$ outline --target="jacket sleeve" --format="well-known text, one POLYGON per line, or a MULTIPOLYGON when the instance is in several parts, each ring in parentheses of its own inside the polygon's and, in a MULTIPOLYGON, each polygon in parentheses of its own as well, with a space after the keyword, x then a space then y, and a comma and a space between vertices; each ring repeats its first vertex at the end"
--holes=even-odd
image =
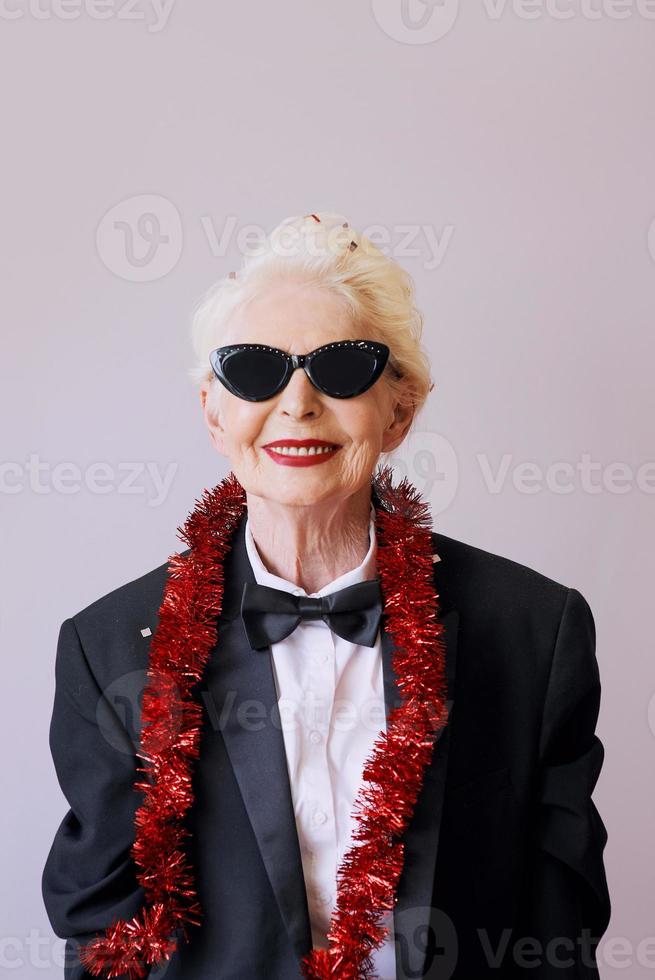
POLYGON ((54 704, 50 727, 50 747, 59 784, 70 806, 56 832, 42 875, 42 896, 51 925, 56 935, 67 939, 64 980, 86 980, 92 976, 79 961, 77 949, 119 919, 132 919, 144 901, 144 893, 136 878, 136 868, 130 854, 135 832, 134 816, 144 797, 133 788, 138 762, 133 738, 100 688, 86 658, 73 618, 64 621, 60 630, 56 655, 54 704))
POLYGON ((526 874, 525 919, 522 935, 536 938, 543 950, 539 965, 528 970, 538 980, 590 980, 598 977, 595 950, 609 922, 611 907, 603 860, 607 832, 591 797, 603 763, 604 747, 595 733, 600 701, 600 678, 595 652, 595 624, 589 605, 577 589, 568 589, 555 645, 544 706, 540 738, 535 817, 532 833, 531 862, 526 874))

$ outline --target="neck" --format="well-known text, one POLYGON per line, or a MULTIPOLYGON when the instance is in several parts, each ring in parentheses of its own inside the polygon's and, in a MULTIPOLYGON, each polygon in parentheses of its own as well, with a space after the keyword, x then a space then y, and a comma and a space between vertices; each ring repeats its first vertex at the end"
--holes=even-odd
POLYGON ((316 505, 289 507, 264 498, 247 494, 248 520, 253 539, 264 564, 269 571, 301 587, 308 593, 316 592, 335 579, 360 564, 368 552, 371 497, 370 487, 366 484, 361 490, 345 500, 322 502, 316 505))

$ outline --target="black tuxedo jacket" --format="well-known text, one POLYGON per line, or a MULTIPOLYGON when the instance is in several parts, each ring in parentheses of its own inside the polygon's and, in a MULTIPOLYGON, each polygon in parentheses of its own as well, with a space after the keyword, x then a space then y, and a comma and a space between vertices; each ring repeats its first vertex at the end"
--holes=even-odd
MULTIPOLYGON (((440 534, 434 534, 435 580, 445 632, 450 716, 436 744, 412 821, 405 835, 405 859, 394 915, 398 980, 423 977, 480 980, 485 977, 596 978, 595 945, 609 923, 610 905, 603 862, 606 831, 591 798, 603 760, 603 747, 595 733, 600 693, 593 617, 584 596, 526 567, 440 534)), ((149 975, 176 980, 300 980, 300 959, 312 948, 307 903, 269 650, 255 653, 248 645, 238 610, 244 580, 255 581, 244 546, 244 519, 226 561, 226 587, 217 643, 199 688, 204 720, 200 757, 194 769, 195 803, 187 822, 203 922, 165 965, 149 975)), ((139 699, 145 685, 150 638, 141 630, 156 630, 168 563, 115 590, 63 622, 59 635, 50 745, 60 785, 70 805, 47 856, 42 881, 43 898, 54 933, 67 939, 66 980, 88 980, 76 952, 79 946, 117 920, 137 914, 144 898, 129 851, 135 835, 134 814, 144 797, 134 789, 140 721, 139 699)), ((392 644, 382 621, 382 653, 387 714, 400 700, 392 668, 392 644)))

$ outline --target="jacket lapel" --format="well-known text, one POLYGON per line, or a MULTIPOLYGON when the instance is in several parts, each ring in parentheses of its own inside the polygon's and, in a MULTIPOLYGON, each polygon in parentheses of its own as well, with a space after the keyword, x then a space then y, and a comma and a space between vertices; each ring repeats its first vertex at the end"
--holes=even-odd
MULTIPOLYGON (((451 724, 449 720, 436 740, 431 762, 428 766, 412 819, 402 839, 405 847, 403 869, 398 883, 397 898, 393 916, 394 924, 397 980, 423 976, 427 956, 433 939, 430 922, 448 757, 451 724)), ((443 637, 446 651, 447 703, 449 714, 453 702, 457 643, 458 613, 454 608, 440 614, 439 620, 444 626, 443 637)), ((395 682, 395 674, 392 667, 393 645, 390 635, 382 631, 382 652, 387 722, 392 708, 401 705, 401 697, 395 682)))
MULTIPOLYGON (((222 735, 281 915, 299 960, 312 948, 309 913, 270 650, 257 652, 250 648, 240 617, 240 602, 244 582, 255 582, 245 547, 245 518, 235 533, 232 550, 226 561, 225 592, 219 626, 218 654, 220 661, 212 694, 218 703, 232 705, 222 727, 222 735), (258 703, 257 724, 244 724, 242 702, 258 703)), ((415 937, 428 935, 451 726, 449 722, 438 738, 411 823, 404 834, 405 856, 394 912, 397 977, 421 976, 427 950, 415 937)), ((392 664, 393 641, 382 625, 381 640, 384 691, 387 722, 392 709, 402 704, 392 664)), ((453 700, 458 618, 456 609, 442 610, 439 617, 444 626, 449 707, 453 700)))

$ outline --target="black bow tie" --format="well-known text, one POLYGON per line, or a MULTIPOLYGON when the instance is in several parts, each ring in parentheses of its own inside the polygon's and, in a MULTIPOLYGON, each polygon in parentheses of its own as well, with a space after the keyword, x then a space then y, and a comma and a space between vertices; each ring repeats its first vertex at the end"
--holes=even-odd
POLYGON ((382 597, 378 579, 358 583, 322 597, 299 596, 283 591, 253 583, 245 583, 241 605, 241 616, 251 647, 256 650, 261 650, 288 637, 301 621, 322 619, 334 633, 353 643, 370 647, 374 646, 382 611, 382 597))

